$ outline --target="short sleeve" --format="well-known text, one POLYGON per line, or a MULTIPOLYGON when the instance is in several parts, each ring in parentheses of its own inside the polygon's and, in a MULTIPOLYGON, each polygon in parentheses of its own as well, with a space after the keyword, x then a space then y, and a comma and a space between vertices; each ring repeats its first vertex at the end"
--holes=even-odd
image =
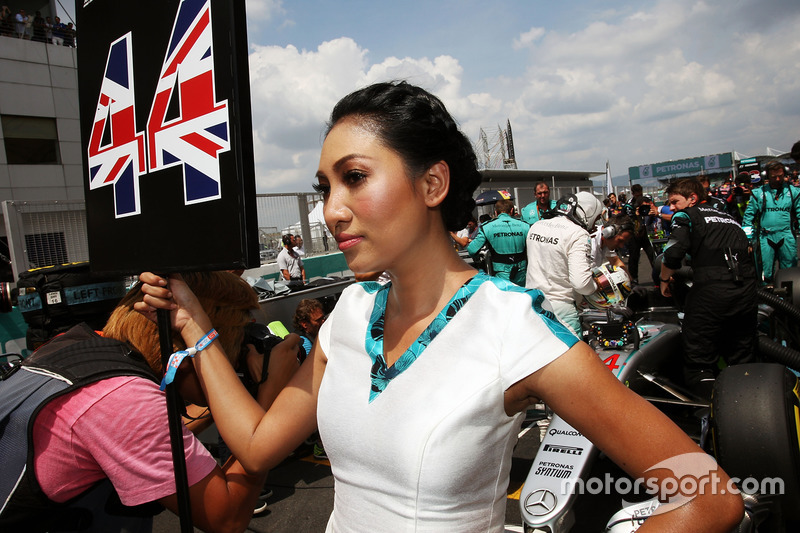
MULTIPOLYGON (((117 377, 95 383, 49 403, 37 419, 34 431, 34 447, 41 443, 46 434, 59 435, 58 446, 48 446, 36 455, 37 478, 46 494, 55 501, 65 501, 81 493, 95 480, 109 478, 124 504, 132 506, 153 501, 176 493, 165 398, 154 382, 138 377, 117 377)), ((182 425, 189 486, 193 485, 205 478, 217 465, 215 460, 196 438, 182 425)))
POLYGON ((494 282, 505 293, 491 299, 498 301, 503 310, 495 309, 497 324, 503 324, 498 330, 500 334, 500 375, 505 389, 542 368, 570 349, 579 340, 556 316, 542 292, 536 289, 523 289, 509 284, 494 282))
MULTIPOLYGON (((176 493, 165 398, 156 384, 147 380, 137 378, 109 394, 78 420, 76 431, 80 430, 81 442, 89 449, 116 489, 122 502, 127 505, 137 505, 155 500, 176 493), (114 420, 113 432, 108 431, 110 420, 114 420), (135 409, 121 409, 121 406, 135 407, 135 409), (127 417, 119 413, 130 413, 127 417)), ((218 464, 199 441, 185 426, 181 424, 186 461, 189 487, 204 479, 218 464)))

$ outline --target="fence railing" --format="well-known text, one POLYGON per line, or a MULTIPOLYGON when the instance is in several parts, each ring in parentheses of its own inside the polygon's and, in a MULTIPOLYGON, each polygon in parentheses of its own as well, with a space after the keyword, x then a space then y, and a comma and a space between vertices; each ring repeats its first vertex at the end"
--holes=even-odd
MULTIPOLYGON (((5 255, 10 259, 15 279, 29 269, 72 262, 89 261, 89 257, 85 202, 81 200, 69 201, 3 201, 2 206, 6 237, 7 250, 0 248, 0 255, 5 255)), ((262 263, 275 259, 280 249, 282 235, 289 233, 302 236, 305 254, 311 256, 333 252, 339 250, 322 222, 321 196, 316 193, 280 193, 276 194, 258 194, 256 200, 259 230, 258 235, 262 263)))
MULTIPOLYGON (((31 202, 5 201, 1 203, 6 232, 7 250, 0 249, 0 255, 6 255, 11 261, 15 280, 21 272, 34 268, 89 260, 85 202, 81 200, 69 201, 45 201, 31 202)), ((274 260, 280 250, 282 235, 289 233, 302 237, 304 250, 307 256, 320 255, 338 251, 338 247, 325 226, 322 213, 322 197, 316 193, 271 193, 257 195, 256 201, 259 231, 258 235, 262 264, 274 260)), ((578 190, 557 187, 551 190, 551 198, 556 199, 562 194, 578 190)), ((478 208, 479 214, 490 213, 492 205, 478 208)), ((592 192, 602 196, 604 191, 595 187, 592 192)), ((518 188, 518 193, 530 188, 518 188)), ((520 209, 525 202, 518 201, 520 209)))
POLYGON ((256 195, 259 231, 259 241, 262 252, 262 258, 270 259, 277 255, 282 245, 282 235, 289 233, 302 237, 305 254, 310 256, 328 253, 339 250, 325 226, 322 213, 322 196, 317 193, 271 193, 256 195))

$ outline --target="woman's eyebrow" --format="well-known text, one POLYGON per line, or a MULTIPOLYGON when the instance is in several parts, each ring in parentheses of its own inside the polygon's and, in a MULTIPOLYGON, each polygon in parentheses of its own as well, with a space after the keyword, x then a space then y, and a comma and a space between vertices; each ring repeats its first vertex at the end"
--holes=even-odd
POLYGON ((349 154, 341 158, 334 163, 333 168, 334 170, 338 171, 344 164, 353 159, 363 158, 367 159, 371 159, 369 156, 361 154, 356 153, 352 154, 349 154))

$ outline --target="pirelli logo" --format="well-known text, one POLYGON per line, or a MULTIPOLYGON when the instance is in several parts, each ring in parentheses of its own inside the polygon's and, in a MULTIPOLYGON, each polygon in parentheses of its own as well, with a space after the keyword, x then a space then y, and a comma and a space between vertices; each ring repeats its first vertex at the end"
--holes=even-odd
POLYGON ((582 455, 583 451, 583 448, 577 447, 558 445, 549 444, 545 444, 544 451, 574 455, 582 455))

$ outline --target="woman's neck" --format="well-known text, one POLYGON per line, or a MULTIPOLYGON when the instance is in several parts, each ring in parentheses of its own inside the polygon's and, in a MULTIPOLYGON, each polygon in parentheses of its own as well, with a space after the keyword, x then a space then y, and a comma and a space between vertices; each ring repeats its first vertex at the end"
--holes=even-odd
POLYGON ((387 320, 392 316, 402 316, 408 319, 427 316, 439 310, 446 304, 461 285, 474 276, 478 272, 461 258, 447 239, 443 239, 434 246, 419 247, 417 256, 389 271, 392 283, 387 304, 387 320))

